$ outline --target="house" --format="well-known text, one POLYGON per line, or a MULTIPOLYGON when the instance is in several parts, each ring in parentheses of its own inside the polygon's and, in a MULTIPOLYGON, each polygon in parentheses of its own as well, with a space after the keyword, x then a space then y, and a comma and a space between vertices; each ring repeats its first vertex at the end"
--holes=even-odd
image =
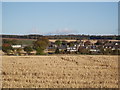
POLYGON ((99 52, 101 50, 97 49, 90 49, 91 52, 99 52))
POLYGON ((62 46, 58 46, 58 48, 60 51, 65 50, 67 49, 67 45, 60 45, 62 46))
POLYGON ((120 48, 120 46, 118 42, 110 42, 112 43, 108 43, 103 46, 103 48, 108 48, 114 50, 120 48))
POLYGON ((54 47, 49 47, 44 51, 47 53, 51 54, 55 52, 56 48, 54 47))
POLYGON ((15 49, 19 48, 22 48, 22 45, 11 45, 12 48, 17 48, 15 49))
POLYGON ((58 46, 54 43, 56 42, 50 42, 49 45, 49 47, 56 47, 58 46))
POLYGON ((70 52, 76 52, 77 50, 77 48, 75 47, 67 47, 67 51, 70 52))

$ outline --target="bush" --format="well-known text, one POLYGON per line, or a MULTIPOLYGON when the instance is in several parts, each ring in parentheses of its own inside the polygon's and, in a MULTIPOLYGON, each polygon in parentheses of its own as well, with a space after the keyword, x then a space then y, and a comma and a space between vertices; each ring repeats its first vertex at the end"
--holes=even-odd
POLYGON ((25 46, 27 47, 24 47, 24 51, 28 52, 26 53, 29 54, 33 51, 33 48, 29 46, 25 46))

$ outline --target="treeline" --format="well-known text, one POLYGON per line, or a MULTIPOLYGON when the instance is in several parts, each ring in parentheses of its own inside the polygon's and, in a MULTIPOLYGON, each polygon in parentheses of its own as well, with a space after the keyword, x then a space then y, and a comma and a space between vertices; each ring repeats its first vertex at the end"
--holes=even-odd
POLYGON ((0 35, 0 37, 5 38, 11 38, 24 39, 37 39, 43 36, 44 35, 0 35))
MULTIPOLYGON (((75 40, 79 39, 77 40, 82 39, 80 40, 89 39, 89 40, 92 39, 97 39, 95 40, 103 39, 116 40, 120 40, 120 35, 104 35, 106 36, 98 35, 47 35, 46 37, 49 39, 77 39, 75 40)), ((37 39, 41 37, 43 37, 43 35, 32 34, 30 35, 0 35, 0 37, 5 38, 11 38, 24 39, 37 39)))

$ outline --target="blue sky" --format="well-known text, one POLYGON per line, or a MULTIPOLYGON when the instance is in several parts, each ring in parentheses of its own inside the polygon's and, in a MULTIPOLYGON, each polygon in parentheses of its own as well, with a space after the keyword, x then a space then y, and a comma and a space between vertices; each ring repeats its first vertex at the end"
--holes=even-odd
POLYGON ((0 34, 2 31, 2 2, 0 2, 0 34))
POLYGON ((86 35, 90 34, 94 35, 98 34, 99 35, 118 34, 118 3, 116 2, 3 2, 2 5, 2 27, 3 25, 2 32, 4 34, 88 34, 86 35))

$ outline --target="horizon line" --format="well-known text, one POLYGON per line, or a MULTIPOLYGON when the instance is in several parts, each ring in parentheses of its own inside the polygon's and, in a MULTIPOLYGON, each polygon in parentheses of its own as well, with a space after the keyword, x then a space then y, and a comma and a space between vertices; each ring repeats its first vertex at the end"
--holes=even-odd
POLYGON ((119 2, 120 0, 1 0, 1 2, 119 2))
POLYGON ((117 34, 49 34, 51 35, 45 34, 0 34, 1 35, 36 35, 49 36, 62 35, 60 36, 65 35, 84 35, 89 36, 87 35, 92 36, 119 36, 119 34, 115 35, 117 34))

